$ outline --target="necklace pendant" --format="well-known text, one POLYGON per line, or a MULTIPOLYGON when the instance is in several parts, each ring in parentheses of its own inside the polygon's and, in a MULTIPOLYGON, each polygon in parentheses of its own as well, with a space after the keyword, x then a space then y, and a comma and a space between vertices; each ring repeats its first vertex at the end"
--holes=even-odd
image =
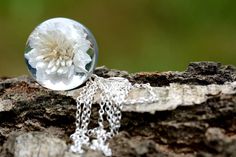
POLYGON ((96 42, 94 37, 90 31, 84 26, 78 22, 70 19, 64 18, 54 18, 46 21, 37 26, 34 30, 30 35, 27 42, 24 56, 28 69, 30 73, 37 82, 41 85, 47 88, 54 90, 68 90, 73 89, 79 86, 85 82, 89 78, 93 72, 96 66, 98 55, 98 50, 96 42))

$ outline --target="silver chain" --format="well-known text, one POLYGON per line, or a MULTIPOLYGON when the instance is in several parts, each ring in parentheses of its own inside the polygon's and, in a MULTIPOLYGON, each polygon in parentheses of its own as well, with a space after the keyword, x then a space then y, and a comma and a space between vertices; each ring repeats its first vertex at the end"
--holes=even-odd
POLYGON ((107 141, 111 138, 118 133, 120 127, 121 115, 121 111, 124 104, 151 103, 158 100, 154 92, 152 87, 148 84, 138 84, 132 85, 127 79, 119 77, 114 77, 106 78, 98 77, 97 75, 93 75, 83 88, 80 94, 77 99, 76 125, 75 133, 70 136, 74 143, 70 148, 72 152, 83 153, 85 147, 95 150, 99 150, 103 152, 105 156, 111 156, 112 154, 111 150, 107 141), (88 127, 90 120, 92 104, 94 103, 95 95, 100 92, 100 103, 99 101, 100 108, 98 112, 99 116, 98 123, 98 127, 92 129, 88 129, 88 127), (127 101, 126 98, 129 92, 133 88, 147 88, 151 96, 150 98, 140 98, 140 100, 131 100, 127 101), (104 128, 104 114, 109 124, 109 128, 104 128))

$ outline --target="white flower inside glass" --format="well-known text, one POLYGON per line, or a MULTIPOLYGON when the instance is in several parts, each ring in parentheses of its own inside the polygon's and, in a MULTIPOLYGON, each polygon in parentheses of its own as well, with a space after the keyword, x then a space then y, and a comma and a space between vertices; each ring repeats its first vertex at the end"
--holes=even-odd
POLYGON ((97 45, 95 39, 90 31, 85 27, 81 24, 73 20, 65 18, 54 18, 46 21, 37 26, 33 32, 29 36, 25 52, 25 58, 29 71, 39 84, 47 88, 55 90, 69 90, 77 87, 84 83, 91 75, 95 68, 97 60, 98 54, 98 50, 97 45))

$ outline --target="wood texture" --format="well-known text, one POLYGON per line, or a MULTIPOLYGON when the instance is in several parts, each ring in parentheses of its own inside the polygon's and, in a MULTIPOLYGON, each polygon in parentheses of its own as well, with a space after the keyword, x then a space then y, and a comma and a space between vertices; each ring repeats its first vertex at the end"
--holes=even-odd
MULTIPOLYGON (((236 156, 236 69, 232 66, 224 66, 219 63, 211 62, 197 62, 190 63, 186 71, 182 72, 145 72, 134 74, 130 74, 124 71, 112 70, 102 67, 96 69, 95 73, 104 78, 116 76, 127 78, 133 83, 149 83, 154 87, 155 93, 159 96, 159 101, 152 104, 126 104, 123 111, 120 133, 110 141, 110 145, 113 151, 113 156, 119 157, 144 156, 152 157, 161 156, 219 156, 236 156)), ((75 99, 81 89, 77 89, 67 92, 55 92, 41 87, 33 80, 26 76, 12 78, 0 78, 0 156, 7 157, 32 157, 36 156, 45 157, 69 157, 80 156, 68 152, 68 147, 71 143, 69 136, 74 130, 76 104, 75 99)), ((148 92, 144 89, 135 89, 129 93, 128 99, 137 99, 140 97, 148 97, 148 92)), ((94 104, 91 127, 96 126, 97 113, 97 105, 94 104)), ((99 152, 95 152, 90 150, 83 156, 104 156, 99 152)))

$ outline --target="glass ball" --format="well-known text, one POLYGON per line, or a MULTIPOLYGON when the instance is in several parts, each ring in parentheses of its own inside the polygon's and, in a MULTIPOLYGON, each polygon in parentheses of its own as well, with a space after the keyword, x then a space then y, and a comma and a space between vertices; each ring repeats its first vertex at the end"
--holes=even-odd
POLYGON ((64 18, 54 18, 45 21, 36 27, 30 35, 27 41, 24 57, 29 71, 33 78, 41 85, 47 88, 54 90, 68 90, 73 89, 79 86, 85 82, 89 78, 93 72, 96 66, 98 55, 98 50, 95 38, 89 30, 84 26, 78 22, 70 19, 64 18))

